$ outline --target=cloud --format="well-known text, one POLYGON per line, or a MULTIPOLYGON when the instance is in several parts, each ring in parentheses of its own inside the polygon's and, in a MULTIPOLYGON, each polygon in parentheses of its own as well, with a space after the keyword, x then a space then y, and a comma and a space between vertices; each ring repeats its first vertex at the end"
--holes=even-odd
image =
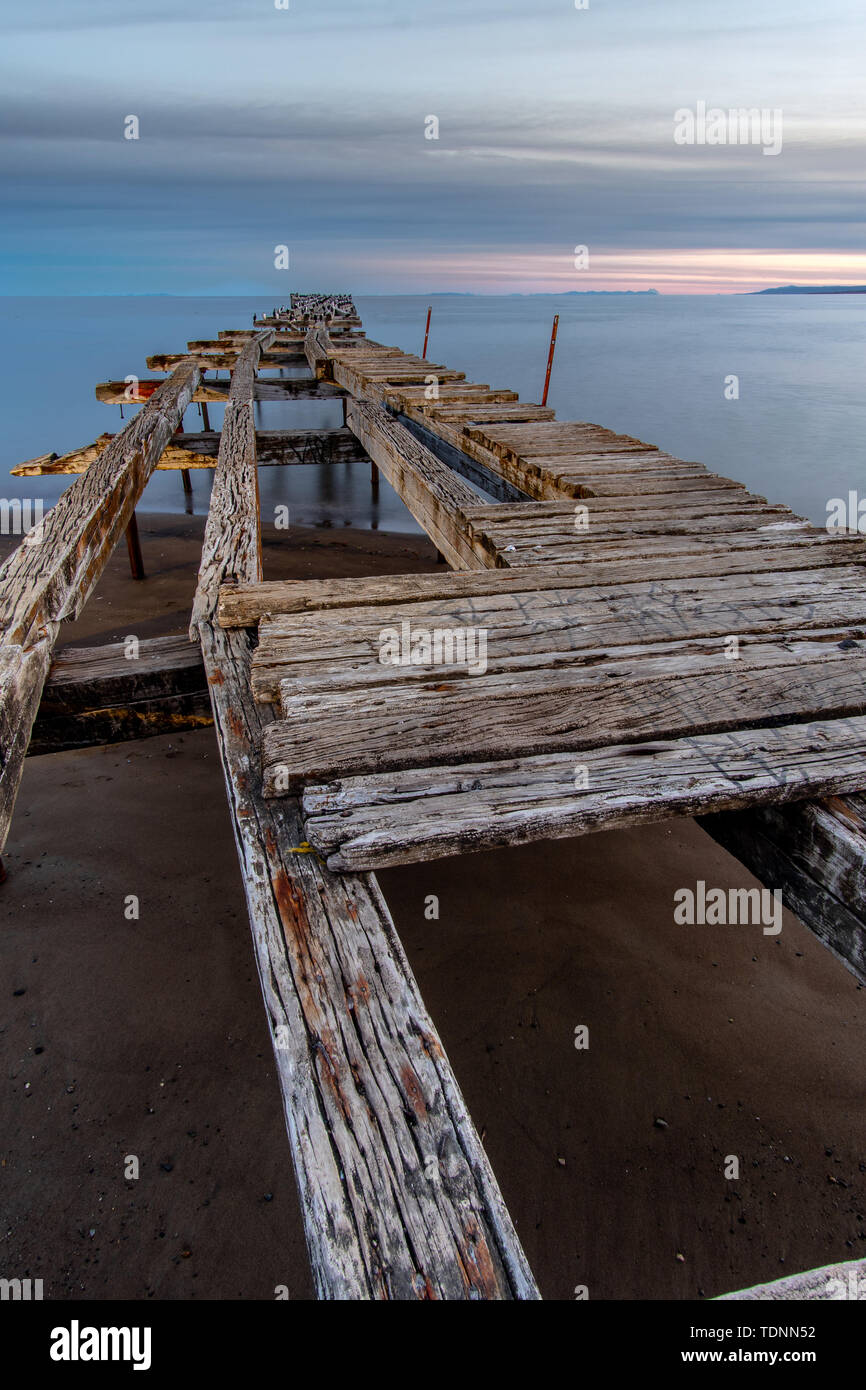
POLYGON ((698 7, 690 0, 592 0, 584 13, 556 0, 297 0, 282 14, 262 0, 156 0, 144 10, 96 0, 48 1, 18 10, 6 46, 0 100, 0 177, 9 205, 2 239, 20 288, 39 283, 38 256, 77 267, 75 285, 105 286, 106 267, 140 277, 146 263, 150 290, 210 285, 216 265, 234 283, 258 285, 269 247, 284 240, 302 257, 317 256, 344 285, 378 267, 382 288, 404 281, 413 260, 418 287, 432 264, 471 275, 464 249, 500 259, 506 281, 516 265, 542 267, 580 242, 608 251, 779 247, 855 251, 863 241, 862 180, 864 119, 852 26, 860 14, 855 0, 825 0, 821 10, 794 0, 698 7), (755 147, 677 147, 672 140, 673 112, 699 99, 715 104, 783 106, 786 138, 781 156, 770 161, 755 147), (123 120, 130 113, 140 118, 141 140, 123 140, 123 120), (424 120, 432 112, 440 119, 440 140, 424 140, 424 120))

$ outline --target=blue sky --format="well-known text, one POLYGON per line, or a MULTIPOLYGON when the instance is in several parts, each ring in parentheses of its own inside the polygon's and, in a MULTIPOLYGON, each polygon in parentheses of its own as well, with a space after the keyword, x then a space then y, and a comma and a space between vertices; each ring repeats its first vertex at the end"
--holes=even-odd
POLYGON ((866 283, 864 225, 866 17, 861 0, 590 0, 586 11, 560 0, 294 0, 282 11, 270 0, 44 0, 28 7, 2 0, 0 167, 5 208, 2 233, 3 293, 288 293, 290 288, 338 287, 359 293, 464 290, 498 292, 655 286, 667 292, 743 289, 793 281, 866 283), (781 109, 785 142, 774 159, 755 146, 677 146, 672 138, 675 111, 707 106, 781 109), (290 271, 274 269, 274 246, 290 247, 290 271), (589 270, 575 271, 574 246, 589 247, 589 270), (128 114, 141 123, 137 142, 122 137, 128 114), (439 118, 439 140, 424 139, 425 117, 439 118))

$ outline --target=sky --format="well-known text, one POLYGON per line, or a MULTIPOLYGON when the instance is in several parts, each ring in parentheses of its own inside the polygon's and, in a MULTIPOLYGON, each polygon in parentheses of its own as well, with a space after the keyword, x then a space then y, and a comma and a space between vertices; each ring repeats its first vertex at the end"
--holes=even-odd
POLYGON ((727 293, 789 283, 865 283, 866 12, 861 0, 592 0, 581 10, 571 0, 309 0, 177 0, 45 0, 29 5, 0 0, 0 187, 4 204, 0 242, 3 294, 265 294, 281 301, 294 289, 336 289, 360 294, 445 292, 516 293, 655 288, 664 293, 727 293), (680 143, 674 136, 704 109, 764 111, 766 136, 749 143, 680 143), (778 153, 767 154, 770 130, 781 137, 778 153), (288 270, 274 264, 281 246, 288 247, 288 270))

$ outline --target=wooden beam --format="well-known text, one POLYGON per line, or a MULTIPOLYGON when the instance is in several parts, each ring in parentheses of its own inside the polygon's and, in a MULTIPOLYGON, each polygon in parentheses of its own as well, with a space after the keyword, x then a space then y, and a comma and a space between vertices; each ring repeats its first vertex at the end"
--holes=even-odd
MULTIPOLYGON (((857 788, 866 755, 866 717, 860 717, 684 738, 513 758, 342 779, 338 784, 307 787, 303 796, 305 838, 326 858, 330 869, 354 872, 543 839, 569 837, 603 828, 630 826, 725 808, 801 799, 824 794, 829 787, 857 788)), ((858 969, 863 969, 865 935, 862 927, 850 936, 849 963, 855 951, 858 969)), ((798 900, 789 896, 785 879, 758 875, 772 887, 785 888, 785 903, 796 913, 798 900)), ((738 812, 705 819, 732 823, 769 811, 738 812)), ((803 807, 782 808, 796 817, 803 807)))
POLYGON ((121 433, 114 437, 91 467, 66 490, 41 524, 41 536, 36 544, 25 540, 0 568, 0 632, 5 643, 25 642, 46 620, 61 621, 78 617, 116 542, 124 532, 138 500, 165 447, 170 443, 199 380, 199 370, 193 362, 180 366, 121 433))
POLYGON ((29 738, 60 623, 78 616, 114 547, 128 525, 137 502, 163 451, 174 435, 201 377, 197 365, 184 361, 122 433, 112 440, 86 473, 74 481, 36 529, 0 567, 0 787, 0 851, 5 843, 29 738))
POLYGON ((183 636, 111 644, 94 648, 66 648, 54 656, 44 688, 28 751, 31 756, 196 729, 213 724, 206 678, 200 652, 183 636))
MULTIPOLYGON (((251 434, 230 419, 232 435, 220 454, 193 626, 200 638, 249 912, 259 975, 270 1025, 316 1290, 320 1297, 350 1299, 537 1298, 538 1292, 482 1148, 374 878, 336 880, 305 850, 297 805, 265 802, 256 752, 271 713, 254 702, 250 685, 250 640, 247 632, 224 632, 214 625, 217 584, 232 576, 250 580, 258 574, 254 540, 258 519, 251 434), (226 515, 231 501, 240 514, 226 515)), ((233 392, 234 415, 250 408, 251 355, 233 392)))
POLYGON ((461 508, 477 505, 479 495, 381 408, 369 402, 352 401, 347 410, 347 424, 408 508, 452 566, 457 569, 483 568, 486 562, 478 557, 466 534, 467 528, 461 514, 461 508))
MULTIPOLYGON (((256 436, 258 464, 264 466, 365 461, 368 456, 351 431, 344 427, 328 429, 287 431, 257 431, 256 436)), ((216 465, 220 436, 220 431, 204 431, 180 435, 165 449, 156 466, 157 470, 213 469, 216 465)), ((59 457, 53 454, 45 455, 9 470, 13 476, 36 476, 78 474, 86 471, 115 436, 106 432, 93 443, 59 457)))
MULTIPOLYGON (((282 378, 263 378, 257 381, 255 397, 256 402, 303 399, 344 399, 347 393, 335 384, 306 377, 282 378)), ((124 381, 111 381, 100 383, 95 388, 96 398, 104 403, 134 406, 147 400, 162 383, 162 379, 153 378, 139 380, 137 399, 129 400, 129 385, 124 381)), ((228 396, 229 384, 228 380, 209 380, 201 385, 194 395, 193 401, 199 403, 224 403, 228 396)))
MULTIPOLYGON (((441 574, 393 575, 328 580, 278 581, 226 586, 220 593, 219 620, 223 628, 253 626, 263 618, 284 614, 367 607, 428 599, 452 599, 526 593, 528 586, 537 595, 548 591, 642 584, 661 578, 678 579, 724 577, 738 573, 743 568, 752 575, 761 569, 754 552, 747 552, 741 564, 725 569, 725 550, 710 552, 704 567, 691 555, 676 555, 636 566, 633 560, 550 565, 537 565, 528 578, 526 570, 497 568, 441 574)), ((805 566, 851 565, 861 560, 866 543, 852 537, 849 543, 838 539, 825 548, 781 548, 766 570, 780 572, 805 566)))
POLYGON ((305 848, 297 805, 262 799, 255 751, 269 714, 252 700, 248 677, 249 637, 202 624, 200 630, 260 977, 270 1025, 315 1284, 319 1297, 349 1299, 534 1299, 537 1290, 486 1157, 374 878, 333 878, 305 848))
POLYGON ((427 765, 448 765, 562 750, 573 753, 630 740, 637 743, 800 720, 861 714, 866 708, 866 655, 861 651, 835 651, 831 661, 823 643, 792 643, 778 642, 758 646, 749 661, 725 662, 720 642, 714 652, 701 643, 695 655, 686 642, 680 650, 642 656, 599 653, 596 663, 548 667, 535 673, 529 663, 520 672, 471 676, 463 669, 458 680, 428 667, 427 681, 399 680, 375 685, 299 693, 291 678, 279 683, 283 718, 268 729, 262 751, 266 789, 271 795, 309 782, 417 766, 419 742, 427 765))
POLYGON ((330 368, 330 358, 333 348, 327 329, 323 325, 315 324, 309 328, 304 341, 304 350, 305 358, 313 375, 320 379, 334 380, 330 368))
MULTIPOLYGON (((866 985, 866 796, 858 794, 793 805, 770 806, 699 817, 701 827, 764 883, 783 889, 785 901, 799 918, 862 983, 866 985)), ((854 762, 854 792, 866 785, 866 763, 861 758, 859 770, 854 762)))
MULTIPOLYGON (((106 432, 93 443, 63 455, 49 454, 22 464, 10 470, 11 476, 39 476, 72 475, 84 473, 98 459, 115 435, 106 432)), ((177 444, 171 444, 166 447, 156 466, 159 470, 171 470, 210 467, 214 466, 213 460, 177 444)))
POLYGON ((190 628, 190 639, 196 641, 199 622, 210 620, 216 610, 220 584, 232 578, 249 582, 261 579, 262 570, 259 504, 256 459, 256 443, 253 412, 255 374, 263 351, 274 336, 272 330, 267 330, 248 342, 239 355, 234 369, 220 437, 218 460, 212 491, 190 628))
MULTIPOLYGON (((169 371, 184 361, 193 360, 202 369, 226 369, 233 370, 238 359, 239 352, 231 350, 192 354, 184 353, 150 355, 146 360, 148 370, 169 371)), ((306 365, 306 360, 302 349, 299 343, 298 347, 279 352, 271 352, 262 357, 261 365, 263 369, 277 369, 283 367, 301 367, 306 365)))

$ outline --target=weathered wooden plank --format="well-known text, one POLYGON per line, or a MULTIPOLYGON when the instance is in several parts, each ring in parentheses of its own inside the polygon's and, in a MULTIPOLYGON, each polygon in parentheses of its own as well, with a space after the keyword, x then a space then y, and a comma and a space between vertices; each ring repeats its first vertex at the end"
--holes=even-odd
MULTIPOLYGON (((634 825, 702 811, 798 800, 833 788, 855 788, 866 775, 866 717, 848 719, 633 744, 434 768, 412 768, 382 776, 352 777, 332 786, 307 787, 303 799, 305 834, 334 870, 380 867, 548 838, 559 838, 616 826, 634 825)), ((736 823, 742 813, 726 817, 736 823)))
MULTIPOLYGON (((319 698, 351 693, 356 700, 373 700, 382 689, 430 683, 431 667, 382 665, 372 641, 348 644, 337 632, 331 645, 327 634, 301 654, 283 636, 270 636, 258 647, 253 672, 253 687, 256 698, 270 703, 300 696, 319 698)), ((681 658, 704 658, 709 669, 718 658, 721 637, 662 641, 649 644, 627 643, 614 647, 587 646, 581 649, 545 651, 540 643, 534 649, 522 650, 519 639, 497 641, 493 655, 486 647, 480 659, 475 648, 468 648, 472 666, 468 671, 460 644, 460 629, 433 627, 433 641, 439 641, 446 656, 435 668, 439 686, 476 678, 482 664, 486 675, 512 676, 517 681, 527 672, 560 671, 566 668, 583 668, 609 659, 620 664, 606 669, 613 677, 623 673, 638 679, 641 673, 673 677, 693 669, 681 658)), ((740 658, 749 669, 786 663, 796 654, 802 661, 827 662, 835 660, 844 643, 853 643, 851 627, 816 630, 804 628, 747 637, 740 658)), ((407 636, 407 650, 411 649, 411 632, 407 636)), ((388 630, 400 637, 400 627, 388 630)), ((853 629, 862 638, 863 628, 853 629)))
POLYGON ((443 645, 460 649, 458 657, 425 658, 420 650, 395 665, 382 660, 383 632, 409 630, 424 634, 483 633, 485 674, 556 669, 620 657, 627 648, 635 659, 654 657, 671 648, 718 658, 733 633, 739 645, 739 660, 747 664, 766 659, 765 643, 778 642, 784 651, 814 634, 812 660, 830 659, 841 641, 853 645, 866 634, 866 586, 857 568, 838 570, 674 580, 661 592, 637 585, 604 585, 590 589, 518 589, 452 596, 444 584, 435 599, 423 598, 416 587, 408 587, 389 609, 377 604, 271 616, 262 620, 253 667, 254 688, 261 699, 274 699, 280 682, 306 675, 324 683, 322 688, 374 686, 409 681, 476 679, 477 671, 468 663, 457 639, 443 645))
MULTIPOLYGON (((394 604, 413 597, 426 598, 471 596, 497 592, 524 592, 527 582, 526 573, 519 567, 463 571, 447 574, 391 575, 345 580, 270 581, 254 584, 227 585, 220 591, 219 622, 225 628, 254 626, 264 617, 285 613, 394 604)), ((532 590, 539 593, 550 589, 591 588, 601 585, 644 584, 651 581, 774 572, 852 564, 863 559, 864 542, 851 538, 850 544, 841 540, 811 546, 767 548, 733 554, 722 548, 697 556, 678 554, 647 559, 638 569, 632 559, 533 567, 532 590)))
MULTIPOLYGON (((493 1176, 374 879, 335 880, 304 847, 297 807, 263 801, 257 751, 263 732, 263 713, 253 702, 249 678, 249 637, 243 632, 226 633, 213 626, 212 587, 207 584, 198 625, 253 934, 258 971, 268 1013, 315 1283, 322 1298, 536 1298, 537 1290, 493 1176)), ((247 539, 257 523, 257 504, 251 484, 256 464, 248 448, 225 459, 241 518, 236 529, 215 528, 210 573, 241 574, 254 568, 247 539)), ((249 396, 245 381, 232 394, 239 404, 249 396)))
POLYGON ((79 614, 116 542, 128 524, 143 488, 177 427, 199 381, 199 369, 192 363, 183 363, 124 431, 109 443, 96 461, 70 486, 46 517, 0 568, 0 851, 5 843, 25 755, 60 622, 79 614))
POLYGON ((335 879, 302 847, 303 834, 296 806, 262 800, 255 750, 262 733, 262 712, 249 695, 247 634, 223 632, 204 622, 200 629, 259 972, 274 1048, 315 1284, 320 1298, 536 1298, 537 1290, 491 1170, 374 878, 335 879))
MULTIPOLYGON (((289 431, 272 430, 256 432, 257 461, 260 466, 305 465, 339 462, 369 462, 368 456, 352 433, 345 426, 336 428, 289 431)), ((220 437, 219 431, 204 431, 176 436, 172 444, 167 446, 156 465, 157 470, 212 469, 216 466, 220 437)), ((10 470, 14 476, 35 476, 50 474, 72 474, 85 472, 115 435, 105 433, 93 444, 63 456, 47 455, 10 470)))
POLYGON ((347 414, 347 423, 384 475, 451 565, 457 569, 480 568, 485 562, 477 557, 466 535, 466 528, 460 516, 461 506, 476 504, 479 495, 442 463, 386 412, 371 402, 351 402, 347 414))
POLYGON ((627 498, 561 498, 556 500, 502 505, 492 510, 485 505, 466 510, 465 516, 475 532, 528 534, 534 531, 547 536, 561 535, 570 539, 586 540, 598 521, 613 520, 621 524, 646 520, 660 520, 673 525, 682 511, 685 522, 701 514, 708 515, 723 505, 751 520, 755 529, 771 538, 778 532, 805 532, 831 539, 857 540, 847 533, 830 533, 826 529, 812 526, 781 503, 769 504, 751 494, 721 497, 711 489, 704 499, 700 494, 668 502, 663 494, 657 501, 651 497, 627 498))
MULTIPOLYGON (((282 377, 274 379, 262 378, 256 382, 255 401, 267 401, 305 399, 342 399, 347 394, 334 384, 305 377, 292 378, 282 377)), ((104 403, 124 405, 133 405, 147 400, 162 383, 160 378, 138 380, 138 398, 130 400, 128 393, 130 388, 126 381, 114 381, 99 383, 95 389, 96 398, 104 403)), ((209 380, 202 383, 192 398, 193 402, 224 403, 228 396, 229 380, 209 380)))
POLYGON ((498 758, 566 749, 577 750, 620 742, 683 737, 688 734, 858 714, 866 708, 866 648, 855 644, 813 663, 774 648, 770 654, 737 661, 698 652, 620 660, 616 654, 587 666, 572 664, 539 673, 478 674, 462 679, 381 685, 360 696, 358 690, 320 695, 294 695, 290 681, 280 695, 284 719, 268 728, 262 750, 267 794, 279 793, 306 783, 413 766, 420 746, 429 765, 498 758))
POLYGON ((54 654, 39 713, 46 715, 70 714, 78 711, 207 689, 200 652, 183 636, 168 636, 152 639, 134 639, 93 647, 67 647, 54 654))
MULTIPOLYGON (((327 369, 335 383, 344 388, 359 400, 365 400, 381 404, 392 389, 408 385, 425 385, 434 377, 440 382, 457 382, 465 380, 465 374, 435 367, 426 362, 417 368, 410 368, 384 365, 377 369, 354 363, 349 359, 330 358, 327 369)), ((425 412, 419 411, 423 419, 425 412)))
MULTIPOLYGON (((510 390, 491 389, 487 384, 463 382, 447 382, 438 387, 438 400, 443 403, 480 403, 486 405, 497 403, 513 403, 518 401, 517 393, 510 390)), ((405 402, 413 402, 423 405, 430 403, 430 385, 409 385, 391 387, 386 390, 384 403, 395 410, 402 410, 405 402)))
POLYGON ((199 379, 198 367, 191 363, 179 367, 122 433, 114 437, 93 465, 66 490, 41 523, 41 536, 35 544, 26 540, 0 567, 0 630, 6 643, 26 642, 30 633, 48 621, 60 621, 78 616, 111 551, 126 528, 137 501, 162 452, 172 438, 199 379))
POLYGON ((322 324, 314 324, 307 332, 304 342, 304 355, 311 372, 316 378, 331 379, 330 360, 332 349, 332 344, 327 330, 322 324))
POLYGON ((49 668, 52 648, 55 642, 59 625, 55 623, 46 623, 38 637, 26 649, 19 644, 0 645, 0 850, 5 844, 40 695, 49 668))
MULTIPOLYGON (((171 371, 182 362, 193 360, 202 370, 221 369, 234 370, 238 356, 238 351, 222 352, 202 353, 192 355, 181 353, 152 355, 146 359, 148 369, 156 371, 171 371)), ((262 356, 261 365, 262 369, 294 368, 307 366, 303 351, 299 348, 285 351, 267 353, 262 356)))
POLYGON ((555 419, 555 413, 551 408, 529 403, 483 405, 470 402, 452 402, 436 399, 418 404, 425 414, 435 420, 440 419, 452 424, 461 424, 468 429, 481 422, 541 422, 555 419))
MULTIPOLYGON (((89 466, 98 459, 115 435, 106 432, 93 443, 61 456, 50 454, 11 469, 10 473, 14 476, 71 475, 85 473, 89 466)), ((156 469, 171 470, 213 467, 213 460, 193 451, 190 447, 178 447, 177 442, 166 446, 156 465, 156 469)))
MULTIPOLYGON (((504 545, 491 544, 485 537, 473 534, 474 547, 496 555, 496 563, 510 565, 540 563, 550 565, 630 558, 639 566, 646 556, 696 554, 726 546, 732 551, 754 551, 758 548, 779 545, 789 548, 797 545, 801 528, 764 536, 751 515, 726 512, 718 516, 699 515, 682 520, 616 519, 604 524, 596 524, 578 534, 573 545, 569 536, 526 541, 516 538, 504 545)), ((815 537, 802 527, 802 544, 811 545, 815 537)))
POLYGON ((553 456, 566 455, 617 453, 640 451, 647 453, 657 452, 656 447, 634 437, 619 433, 589 422, 574 421, 543 424, 504 424, 489 428, 481 427, 469 431, 470 437, 501 456, 515 462, 522 460, 535 465, 534 455, 547 459, 553 456))
POLYGON ((92 648, 66 648, 53 658, 28 750, 30 756, 205 727, 213 722, 201 653, 184 637, 165 637, 133 643, 127 642, 92 648))
POLYGON ((199 622, 210 619, 216 610, 220 585, 229 577, 252 582, 261 578, 262 568, 255 432, 253 417, 254 388, 256 371, 262 353, 273 337, 273 330, 267 330, 249 341, 239 355, 232 376, 229 398, 225 411, 199 571, 190 624, 190 639, 196 641, 199 622))

